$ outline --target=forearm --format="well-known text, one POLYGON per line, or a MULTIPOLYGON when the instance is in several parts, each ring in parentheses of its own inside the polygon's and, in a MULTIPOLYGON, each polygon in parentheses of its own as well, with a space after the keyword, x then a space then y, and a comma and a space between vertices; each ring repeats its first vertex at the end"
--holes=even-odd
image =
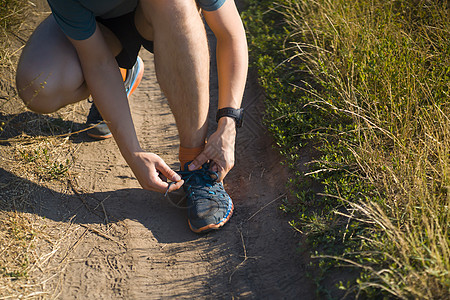
POLYGON ((218 104, 219 108, 228 107, 239 108, 241 104, 246 82, 248 63, 248 52, 245 31, 238 11, 233 0, 227 0, 218 10, 210 12, 204 10, 203 14, 208 24, 214 33, 217 40, 217 51, 216 49, 218 71, 219 87, 219 99, 218 104))
POLYGON ((180 176, 173 171, 162 159, 155 154, 145 152, 140 148, 132 120, 127 98, 124 89, 122 79, 119 73, 117 64, 113 60, 100 64, 93 64, 93 66, 86 66, 84 70, 88 75, 85 76, 88 87, 92 86, 91 91, 95 103, 111 131, 122 154, 141 185, 144 189, 162 192, 172 191, 181 187, 183 183, 180 176), (160 175, 177 183, 170 186, 161 179, 160 175))
POLYGON ((244 33, 242 27, 242 32, 235 36, 229 36, 225 38, 219 38, 217 42, 217 61, 219 85, 219 95, 218 106, 219 108, 228 107, 239 108, 241 104, 246 82, 248 66, 248 51, 244 33))
POLYGON ((86 82, 96 105, 114 137, 119 148, 123 156, 128 162, 131 155, 141 150, 136 135, 134 126, 132 120, 127 98, 125 92, 122 79, 118 70, 118 67, 112 56, 97 63, 82 63, 82 66, 86 82))

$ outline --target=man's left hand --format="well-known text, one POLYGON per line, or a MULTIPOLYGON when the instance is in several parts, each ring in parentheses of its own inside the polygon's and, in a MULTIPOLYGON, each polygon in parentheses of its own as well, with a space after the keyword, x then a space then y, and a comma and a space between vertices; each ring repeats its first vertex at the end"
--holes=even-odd
POLYGON ((189 166, 190 171, 198 169, 206 162, 210 161, 210 169, 215 172, 217 172, 219 176, 218 181, 222 181, 229 171, 233 168, 235 160, 234 150, 235 152, 236 127, 234 119, 227 117, 222 117, 219 122, 217 131, 210 136, 203 152, 198 155, 197 157, 189 166))

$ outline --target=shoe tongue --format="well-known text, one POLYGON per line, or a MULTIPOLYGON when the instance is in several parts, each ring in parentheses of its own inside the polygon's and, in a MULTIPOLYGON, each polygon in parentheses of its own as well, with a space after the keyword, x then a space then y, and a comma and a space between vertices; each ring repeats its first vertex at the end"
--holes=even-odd
POLYGON ((209 164, 205 163, 203 166, 198 169, 193 171, 189 171, 188 167, 190 163, 193 161, 189 161, 191 162, 188 162, 184 165, 184 170, 186 171, 182 171, 186 176, 187 180, 192 182, 193 183, 198 184, 202 183, 209 182, 213 185, 213 182, 217 181, 217 177, 216 173, 209 170, 209 164))

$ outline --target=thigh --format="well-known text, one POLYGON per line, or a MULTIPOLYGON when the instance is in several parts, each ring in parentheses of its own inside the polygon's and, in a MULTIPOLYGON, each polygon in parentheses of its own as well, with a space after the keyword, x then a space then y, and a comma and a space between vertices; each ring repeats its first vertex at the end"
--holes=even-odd
MULTIPOLYGON (((52 15, 51 15, 37 27, 24 48, 17 69, 17 81, 18 89, 25 93, 29 90, 34 93, 37 88, 41 88, 44 95, 50 95, 55 93, 72 94, 84 84, 84 79, 83 74, 76 50, 57 24, 52 15)), ((65 97, 57 97, 63 99, 65 97)))
POLYGON ((121 68, 131 69, 135 63, 139 52, 142 45, 151 52, 153 52, 153 43, 144 39, 139 33, 135 24, 135 11, 114 18, 104 19, 97 17, 97 20, 99 24, 103 25, 104 29, 109 31, 117 40, 117 41, 121 46, 120 51, 113 52, 116 57, 116 61, 121 68))

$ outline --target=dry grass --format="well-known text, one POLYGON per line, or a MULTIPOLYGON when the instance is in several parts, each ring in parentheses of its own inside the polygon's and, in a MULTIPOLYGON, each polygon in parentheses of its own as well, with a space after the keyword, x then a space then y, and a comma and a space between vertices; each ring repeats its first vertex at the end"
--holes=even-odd
POLYGON ((69 261, 60 258, 68 256, 71 250, 65 242, 81 228, 70 223, 62 223, 54 225, 50 228, 43 218, 31 213, 0 211, 0 218, 0 267, 0 299, 55 299, 59 296, 60 290, 59 281, 69 261))
MULTIPOLYGON (((349 210, 369 224, 375 224, 371 235, 363 236, 365 247, 359 255, 365 258, 365 263, 343 257, 338 259, 365 269, 367 278, 359 282, 360 291, 375 288, 402 299, 448 299, 450 295, 450 240, 449 236, 450 212, 450 161, 449 157, 450 141, 450 60, 449 49, 450 29, 449 8, 445 1, 359 1, 329 1, 291 1, 280 9, 296 32, 299 42, 291 45, 297 49, 297 56, 307 62, 310 72, 330 94, 317 93, 311 105, 350 117, 354 125, 352 140, 341 140, 352 154, 349 165, 357 165, 361 182, 368 182, 378 190, 381 201, 348 202, 349 210)), ((348 136, 348 132, 342 132, 342 136, 348 136)))
POLYGON ((74 161, 74 154, 77 148, 66 138, 45 137, 44 139, 37 139, 30 137, 25 138, 23 136, 18 138, 17 142, 12 143, 13 153, 12 159, 16 162, 10 169, 10 173, 21 174, 21 176, 35 182, 42 182, 61 179, 68 176, 68 172, 74 161))
POLYGON ((14 87, 14 71, 17 59, 17 54, 21 48, 19 40, 22 39, 19 34, 22 25, 24 20, 29 17, 30 7, 30 3, 27 1, 13 0, 0 0, 0 71, 2 75, 0 77, 0 108, 4 107, 7 100, 16 94, 14 87))
POLYGON ((449 174, 450 120, 450 22, 448 1, 412 0, 381 1, 307 0, 282 0, 275 2, 269 1, 251 1, 251 15, 246 13, 245 23, 250 33, 250 45, 261 82, 267 93, 266 121, 287 163, 299 176, 290 181, 296 199, 282 207, 285 211, 297 213, 292 225, 306 235, 307 243, 324 256, 318 260, 319 276, 314 276, 324 295, 328 292, 327 271, 337 261, 360 268, 360 278, 338 287, 363 298, 446 299, 450 298, 450 217, 449 174), (298 172, 304 145, 319 147, 321 155, 307 165, 311 168, 305 175, 298 172))
POLYGON ((69 170, 73 164, 77 147, 69 139, 68 135, 52 136, 73 131, 73 123, 62 121, 66 118, 73 118, 77 108, 68 109, 51 117, 40 116, 27 112, 22 102, 18 99, 14 84, 15 68, 21 50, 32 29, 30 25, 22 23, 25 20, 34 21, 38 13, 32 11, 33 3, 30 1, 12 0, 1 0, 0 5, 0 171, 0 228, 0 299, 34 298, 35 299, 57 297, 57 288, 48 292, 48 282, 64 268, 64 264, 55 264, 51 259, 63 246, 61 242, 67 234, 72 234, 71 223, 60 224, 57 231, 50 230, 45 218, 31 212, 36 208, 35 198, 40 186, 53 185, 65 185, 70 177, 69 170), (51 265, 51 272, 45 271, 51 265))

